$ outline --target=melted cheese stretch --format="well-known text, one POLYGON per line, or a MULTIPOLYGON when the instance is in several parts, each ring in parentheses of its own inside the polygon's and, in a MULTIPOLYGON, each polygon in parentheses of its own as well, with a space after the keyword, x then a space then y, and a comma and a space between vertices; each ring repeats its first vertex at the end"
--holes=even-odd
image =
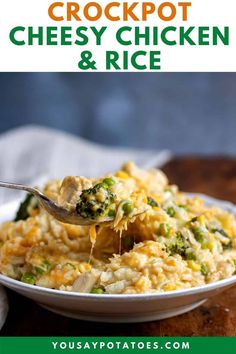
POLYGON ((91 244, 94 245, 96 241, 96 235, 97 237, 96 229, 96 225, 94 225, 90 227, 89 232, 91 244))
MULTIPOLYGON (((111 191, 117 195, 115 206, 116 214, 114 222, 110 225, 89 228, 64 224, 56 220, 40 208, 36 209, 29 208, 30 217, 25 220, 4 223, 0 229, 0 272, 10 277, 35 284, 39 286, 63 290, 84 292, 97 291, 108 293, 131 293, 160 292, 188 288, 209 283, 231 276, 236 270, 236 223, 234 215, 215 207, 206 207, 199 197, 190 198, 178 191, 177 187, 169 185, 166 176, 159 170, 143 170, 128 162, 122 169, 105 177, 115 179, 111 191), (126 218, 118 208, 123 200, 131 201, 133 205, 133 213, 126 218), (139 216, 133 216, 144 208, 148 208, 139 216)), ((43 190, 48 196, 68 208, 74 209, 83 190, 88 189, 103 181, 104 177, 100 179, 89 179, 82 177, 67 177, 62 181, 50 181, 43 190)))

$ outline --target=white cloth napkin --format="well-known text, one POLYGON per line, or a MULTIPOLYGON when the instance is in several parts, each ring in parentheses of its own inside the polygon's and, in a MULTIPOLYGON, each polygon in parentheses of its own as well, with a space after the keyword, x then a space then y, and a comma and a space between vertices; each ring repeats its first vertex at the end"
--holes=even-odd
POLYGON ((8 310, 8 302, 6 293, 3 287, 1 285, 0 287, 0 330, 1 330, 5 322, 7 316, 8 310))
MULTIPOLYGON (((79 137, 66 133, 52 129, 36 126, 24 126, 0 135, 0 180, 16 182, 28 184, 39 184, 50 178, 61 178, 67 175, 73 175, 98 176, 119 168, 125 161, 134 160, 139 166, 148 168, 160 166, 169 160, 171 155, 169 151, 156 151, 108 147, 93 143, 79 137)), ((0 189, 0 203, 6 202, 19 195, 19 192, 5 189, 0 189)))
MULTIPOLYGON (((134 149, 118 148, 104 146, 90 142, 70 134, 55 130, 38 126, 24 126, 0 135, 0 180, 12 182, 17 182, 32 185, 39 185, 48 179, 53 178, 61 178, 67 175, 75 175, 98 176, 117 169, 126 161, 132 160, 136 162, 139 166, 147 168, 152 167, 159 167, 170 159, 171 155, 169 151, 147 151, 134 149)), ((4 290, 0 287, 0 330, 3 325, 5 320, 8 308, 6 297, 4 290)), ((15 198, 20 196, 20 192, 4 189, 0 189, 0 204, 7 202, 15 198)))

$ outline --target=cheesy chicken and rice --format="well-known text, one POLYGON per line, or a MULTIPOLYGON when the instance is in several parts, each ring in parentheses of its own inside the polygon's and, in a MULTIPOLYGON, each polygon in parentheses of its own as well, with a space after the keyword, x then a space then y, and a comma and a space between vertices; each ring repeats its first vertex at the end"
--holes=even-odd
POLYGON ((234 215, 215 207, 207 207, 199 197, 190 198, 178 191, 177 187, 169 184, 165 175, 159 170, 142 170, 129 161, 121 170, 99 179, 90 179, 83 177, 67 177, 62 181, 51 181, 44 188, 45 194, 64 207, 97 221, 97 226, 81 226, 62 223, 56 220, 40 207, 32 196, 28 195, 18 211, 15 221, 4 223, 0 230, 0 273, 21 281, 43 287, 62 290, 93 293, 122 294, 131 294, 169 291, 193 287, 217 281, 235 274, 236 268, 236 223, 234 215), (99 219, 105 216, 113 217, 113 222, 100 224, 99 219))

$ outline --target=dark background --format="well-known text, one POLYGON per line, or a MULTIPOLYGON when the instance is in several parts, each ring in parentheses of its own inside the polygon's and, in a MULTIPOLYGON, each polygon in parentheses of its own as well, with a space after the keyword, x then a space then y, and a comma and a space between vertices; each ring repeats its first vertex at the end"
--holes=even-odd
POLYGON ((0 133, 24 124, 37 124, 53 127, 76 134, 94 141, 111 145, 119 145, 146 148, 169 149, 178 154, 227 154, 234 155, 236 151, 236 73, 112 73, 114 74, 101 73, 0 73, 0 133))

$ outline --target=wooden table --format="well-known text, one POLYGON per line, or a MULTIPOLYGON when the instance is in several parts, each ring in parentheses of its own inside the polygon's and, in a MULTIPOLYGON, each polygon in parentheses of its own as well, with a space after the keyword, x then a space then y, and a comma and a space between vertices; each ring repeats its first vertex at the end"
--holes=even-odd
MULTIPOLYGON (((130 336, 191 336, 195 335, 208 336, 236 336, 236 287, 234 287, 224 293, 213 298, 202 306, 186 314, 174 318, 147 323, 137 324, 108 324, 96 323, 74 320, 56 315, 43 309, 31 301, 11 291, 8 291, 10 307, 8 318, 0 335, 29 336, 115 336, 121 335, 130 336)), ((218 198, 229 200, 236 203, 236 160, 223 158, 213 159, 185 158, 172 159, 163 169, 167 174, 171 182, 179 185, 182 190, 188 191, 205 193, 218 198)))

